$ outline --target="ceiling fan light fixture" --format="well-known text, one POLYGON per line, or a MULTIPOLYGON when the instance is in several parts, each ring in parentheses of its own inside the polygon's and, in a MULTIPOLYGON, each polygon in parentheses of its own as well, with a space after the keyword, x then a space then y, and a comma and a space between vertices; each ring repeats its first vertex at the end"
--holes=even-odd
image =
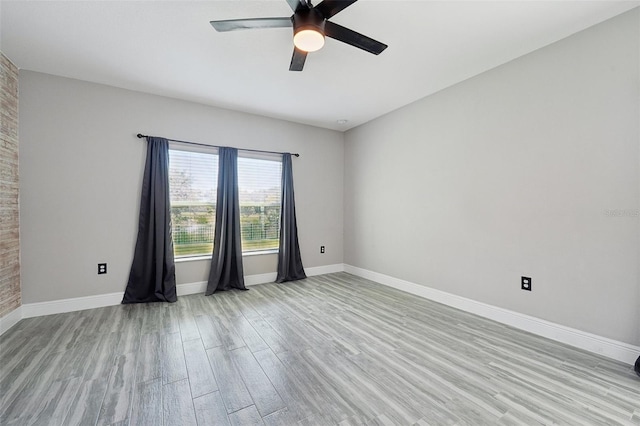
POLYGON ((299 49, 305 52, 313 52, 318 50, 324 46, 325 40, 325 19, 314 9, 305 11, 294 13, 293 19, 294 45, 299 49))
POLYGON ((325 41, 325 37, 322 33, 315 29, 301 29, 294 34, 294 45, 299 49, 306 52, 314 52, 320 49, 324 46, 325 41))

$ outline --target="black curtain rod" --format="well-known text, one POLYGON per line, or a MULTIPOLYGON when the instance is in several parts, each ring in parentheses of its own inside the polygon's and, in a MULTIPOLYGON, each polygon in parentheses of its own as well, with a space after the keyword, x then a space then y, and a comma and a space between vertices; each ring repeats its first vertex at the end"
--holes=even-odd
MULTIPOLYGON (((179 143, 207 147, 222 148, 226 146, 211 145, 193 142, 171 139, 166 139, 169 141, 179 143)), ((268 151, 251 149, 235 148, 241 151, 257 152, 261 153, 280 154, 285 154, 284 152, 268 151)), ((138 132, 137 137, 140 138, 145 138, 150 136, 144 135, 138 132)), ((297 153, 291 153, 292 156, 298 157, 301 156, 297 153)))

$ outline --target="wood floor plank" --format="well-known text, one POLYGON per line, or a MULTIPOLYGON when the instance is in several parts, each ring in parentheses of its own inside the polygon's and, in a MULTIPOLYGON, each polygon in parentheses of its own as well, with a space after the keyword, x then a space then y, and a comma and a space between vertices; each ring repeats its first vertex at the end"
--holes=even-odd
POLYGON ((179 325, 181 336, 183 341, 186 341, 200 338, 200 335, 195 318, 192 313, 185 308, 179 311, 179 325))
POLYGON ((50 339, 47 345, 51 353, 67 350, 76 341, 84 322, 82 316, 77 312, 72 312, 67 316, 60 314, 55 315, 60 319, 60 326, 54 329, 49 338, 50 339))
POLYGON ((232 426, 243 426, 264 425, 261 417, 258 411, 255 406, 250 406, 243 409, 230 414, 229 415, 229 421, 232 426))
POLYGON ((30 366, 29 358, 33 358, 38 352, 36 347, 38 340, 37 338, 28 338, 25 333, 19 333, 16 329, 12 329, 7 333, 0 337, 0 369, 0 386, 3 386, 3 383, 9 383, 13 381, 19 372, 23 371, 25 366, 30 366), (18 337, 11 339, 3 339, 5 336, 13 331, 12 335, 18 337), (5 380, 9 375, 13 375, 14 379, 5 380))
POLYGON ((390 417, 385 414, 380 414, 366 424, 369 426, 394 426, 397 424, 390 417))
POLYGON ((245 347, 230 351, 230 354, 254 402, 254 404, 262 417, 266 416, 274 412, 285 408, 285 405, 278 393, 248 348, 245 347))
POLYGON ((226 410, 219 391, 216 391, 193 399, 197 422, 199 426, 226 426, 230 425, 226 410))
POLYGON ((346 359, 341 360, 333 356, 327 351, 319 351, 317 347, 314 351, 306 351, 301 354, 309 363, 316 366, 321 370, 325 377, 329 378, 342 393, 343 397, 348 399, 356 404, 360 411, 361 416, 370 419, 374 418, 382 411, 393 413, 398 422, 404 424, 411 424, 418 420, 421 416, 415 411, 403 406, 392 392, 384 398, 379 397, 384 394, 384 390, 373 381, 370 376, 357 368, 346 359))
POLYGON ((250 297, 246 297, 241 291, 241 293, 237 293, 233 300, 235 304, 235 309, 242 314, 242 316, 248 320, 261 318, 260 314, 254 309, 250 302, 250 297))
POLYGON ((263 423, 267 426, 271 426, 292 425, 297 424, 299 420, 294 416, 291 413, 288 408, 284 408, 284 409, 277 411, 266 416, 262 418, 263 423))
POLYGON ((24 413, 34 410, 52 382, 54 382, 57 370, 63 361, 64 352, 48 353, 47 348, 42 348, 41 352, 46 355, 38 358, 39 362, 35 364, 29 365, 29 373, 19 376, 19 380, 11 384, 7 389, 3 389, 2 406, 1 405, 2 413, 0 417, 0 424, 12 421, 18 418, 24 413))
POLYGON ((84 377, 85 373, 90 367, 88 363, 96 348, 96 342, 90 340, 85 343, 79 344, 68 350, 64 351, 63 360, 58 368, 54 380, 62 380, 73 377, 84 377))
POLYGON ((192 397, 195 398, 219 390, 214 376, 204 347, 200 339, 196 339, 183 342, 186 364, 192 397))
POLYGON ((260 318, 258 319, 253 319, 249 321, 250 323, 259 334, 263 340, 274 353, 279 353, 287 351, 289 347, 288 343, 270 326, 266 320, 260 318))
POLYGON ((313 415, 301 420, 296 423, 297 426, 313 426, 334 425, 338 425, 349 419, 345 419, 339 422, 338 422, 326 414, 321 413, 317 413, 313 415))
POLYGON ((140 317, 142 321, 141 328, 141 334, 162 331, 164 330, 163 308, 160 303, 145 303, 146 304, 140 304, 138 311, 140 317))
POLYGON ((87 380, 104 378, 108 379, 116 356, 117 347, 120 337, 117 333, 107 333, 98 341, 97 345, 88 362, 88 367, 84 377, 87 380))
POLYGON ((65 419, 64 424, 75 425, 95 425, 97 421, 108 384, 108 379, 103 378, 90 380, 83 382, 73 401, 71 403, 69 410, 65 419))
POLYGON ((242 338, 246 346, 252 351, 250 352, 255 352, 269 348, 269 347, 262 338, 244 316, 239 316, 232 321, 232 325, 236 333, 242 338))
POLYGON ((200 315, 195 317, 196 323, 205 349, 208 349, 222 345, 222 341, 219 332, 215 326, 209 315, 200 315))
POLYGON ((241 376, 236 367, 229 352, 223 347, 217 347, 206 350, 206 352, 220 390, 228 414, 253 405, 253 400, 243 381, 241 376))
POLYGON ((162 370, 163 384, 166 384, 185 379, 187 378, 187 373, 182 340, 179 332, 163 335, 162 353, 162 357, 161 361, 162 365, 162 370))
MULTIPOLYGON (((0 383, 0 390, 2 390, 0 397, 0 421, 6 418, 15 400, 18 406, 22 406, 26 403, 19 396, 25 387, 39 378, 50 369, 46 349, 34 350, 27 353, 19 361, 11 363, 11 370, 6 373, 0 383), (43 362, 45 365, 43 369, 43 362)), ((15 356, 20 356, 21 352, 17 352, 15 356)), ((27 389, 26 393, 31 393, 27 389)))
POLYGON ((118 337, 118 342, 116 346, 116 355, 120 355, 130 353, 134 353, 138 351, 140 342, 142 320, 139 318, 132 318, 131 320, 127 321, 125 326, 115 333, 118 337))
POLYGON ((233 305, 233 300, 238 292, 234 291, 225 291, 223 292, 218 292, 212 300, 218 306, 219 317, 224 317, 230 320, 239 316, 242 315, 240 311, 236 309, 233 305))
POLYGON ((220 333, 220 336, 224 347, 228 350, 233 350, 247 345, 238 333, 233 325, 233 320, 225 316, 221 316, 216 318, 211 318, 214 325, 220 333))
POLYGON ((115 306, 109 306, 91 310, 83 311, 84 314, 87 321, 83 328, 85 336, 98 335, 103 335, 113 331, 117 331, 117 322, 126 321, 126 311, 122 310, 115 306))
POLYGON ((373 354, 362 352, 359 354, 351 357, 355 363, 365 371, 375 372, 374 377, 380 385, 388 389, 395 389, 394 394, 406 401, 424 415, 428 415, 432 418, 450 419, 453 424, 458 421, 457 417, 446 409, 446 404, 453 398, 453 394, 440 388, 429 386, 429 382, 413 374, 410 368, 401 364, 394 358, 392 353, 377 353, 373 354))
POLYGON ((54 381, 42 396, 37 406, 33 409, 24 413, 22 417, 24 420, 20 420, 20 423, 25 422, 23 424, 49 426, 50 425, 62 425, 68 412, 70 403, 72 402, 82 382, 81 378, 74 377, 69 379, 54 381))
POLYGON ((135 381, 135 354, 127 353, 116 357, 110 376, 105 396, 98 419, 97 425, 110 425, 114 423, 127 420, 129 417, 131 406, 131 394, 133 390, 133 385, 135 381))
POLYGON ((154 426, 163 424, 163 411, 159 409, 163 404, 163 392, 162 377, 156 379, 144 382, 140 382, 135 385, 131 415, 130 424, 138 426, 154 426))
POLYGON ((175 333, 180 332, 179 315, 180 317, 181 304, 170 303, 168 304, 159 304, 163 309, 160 313, 160 319, 159 330, 165 333, 175 333))
POLYGON ((188 379, 178 381, 169 383, 163 386, 163 414, 165 426, 197 426, 194 407, 190 392, 188 379))
POLYGON ((287 369, 273 352, 269 348, 253 354, 263 370, 284 402, 286 407, 286 417, 284 413, 271 418, 270 422, 276 421, 274 419, 285 417, 289 419, 294 419, 294 423, 311 416, 321 410, 320 406, 314 404, 314 397, 312 393, 308 392, 308 383, 301 380, 297 376, 287 369))
POLYGON ((160 333, 156 332, 142 334, 139 349, 137 356, 136 377, 136 382, 147 382, 162 377, 163 337, 160 333))
POLYGON ((322 414, 333 419, 336 424, 348 417, 364 414, 358 406, 357 401, 351 400, 347 389, 339 389, 334 381, 326 375, 324 370, 321 366, 311 363, 307 360, 298 352, 283 352, 276 355, 289 371, 307 384, 306 389, 307 393, 319 404, 317 411, 322 414))

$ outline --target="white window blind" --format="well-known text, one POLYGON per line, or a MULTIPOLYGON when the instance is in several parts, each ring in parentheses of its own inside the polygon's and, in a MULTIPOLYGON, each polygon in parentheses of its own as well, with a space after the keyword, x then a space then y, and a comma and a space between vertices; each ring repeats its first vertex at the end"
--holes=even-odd
POLYGON ((277 250, 279 246, 281 194, 282 164, 280 155, 245 154, 241 152, 238 158, 238 178, 242 241, 243 253, 270 250, 277 250))
POLYGON ((216 151, 202 152, 180 149, 169 149, 170 164, 169 173, 172 228, 175 257, 203 256, 212 254, 215 224, 218 166, 218 156, 216 151))

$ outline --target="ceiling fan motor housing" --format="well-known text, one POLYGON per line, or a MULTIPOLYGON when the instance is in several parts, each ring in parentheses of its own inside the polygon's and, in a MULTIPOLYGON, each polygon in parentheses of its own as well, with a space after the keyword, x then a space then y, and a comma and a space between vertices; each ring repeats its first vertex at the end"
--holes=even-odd
POLYGON ((308 9, 296 12, 292 17, 294 35, 303 30, 309 30, 318 32, 324 36, 325 34, 325 20, 321 13, 315 9, 308 9))

